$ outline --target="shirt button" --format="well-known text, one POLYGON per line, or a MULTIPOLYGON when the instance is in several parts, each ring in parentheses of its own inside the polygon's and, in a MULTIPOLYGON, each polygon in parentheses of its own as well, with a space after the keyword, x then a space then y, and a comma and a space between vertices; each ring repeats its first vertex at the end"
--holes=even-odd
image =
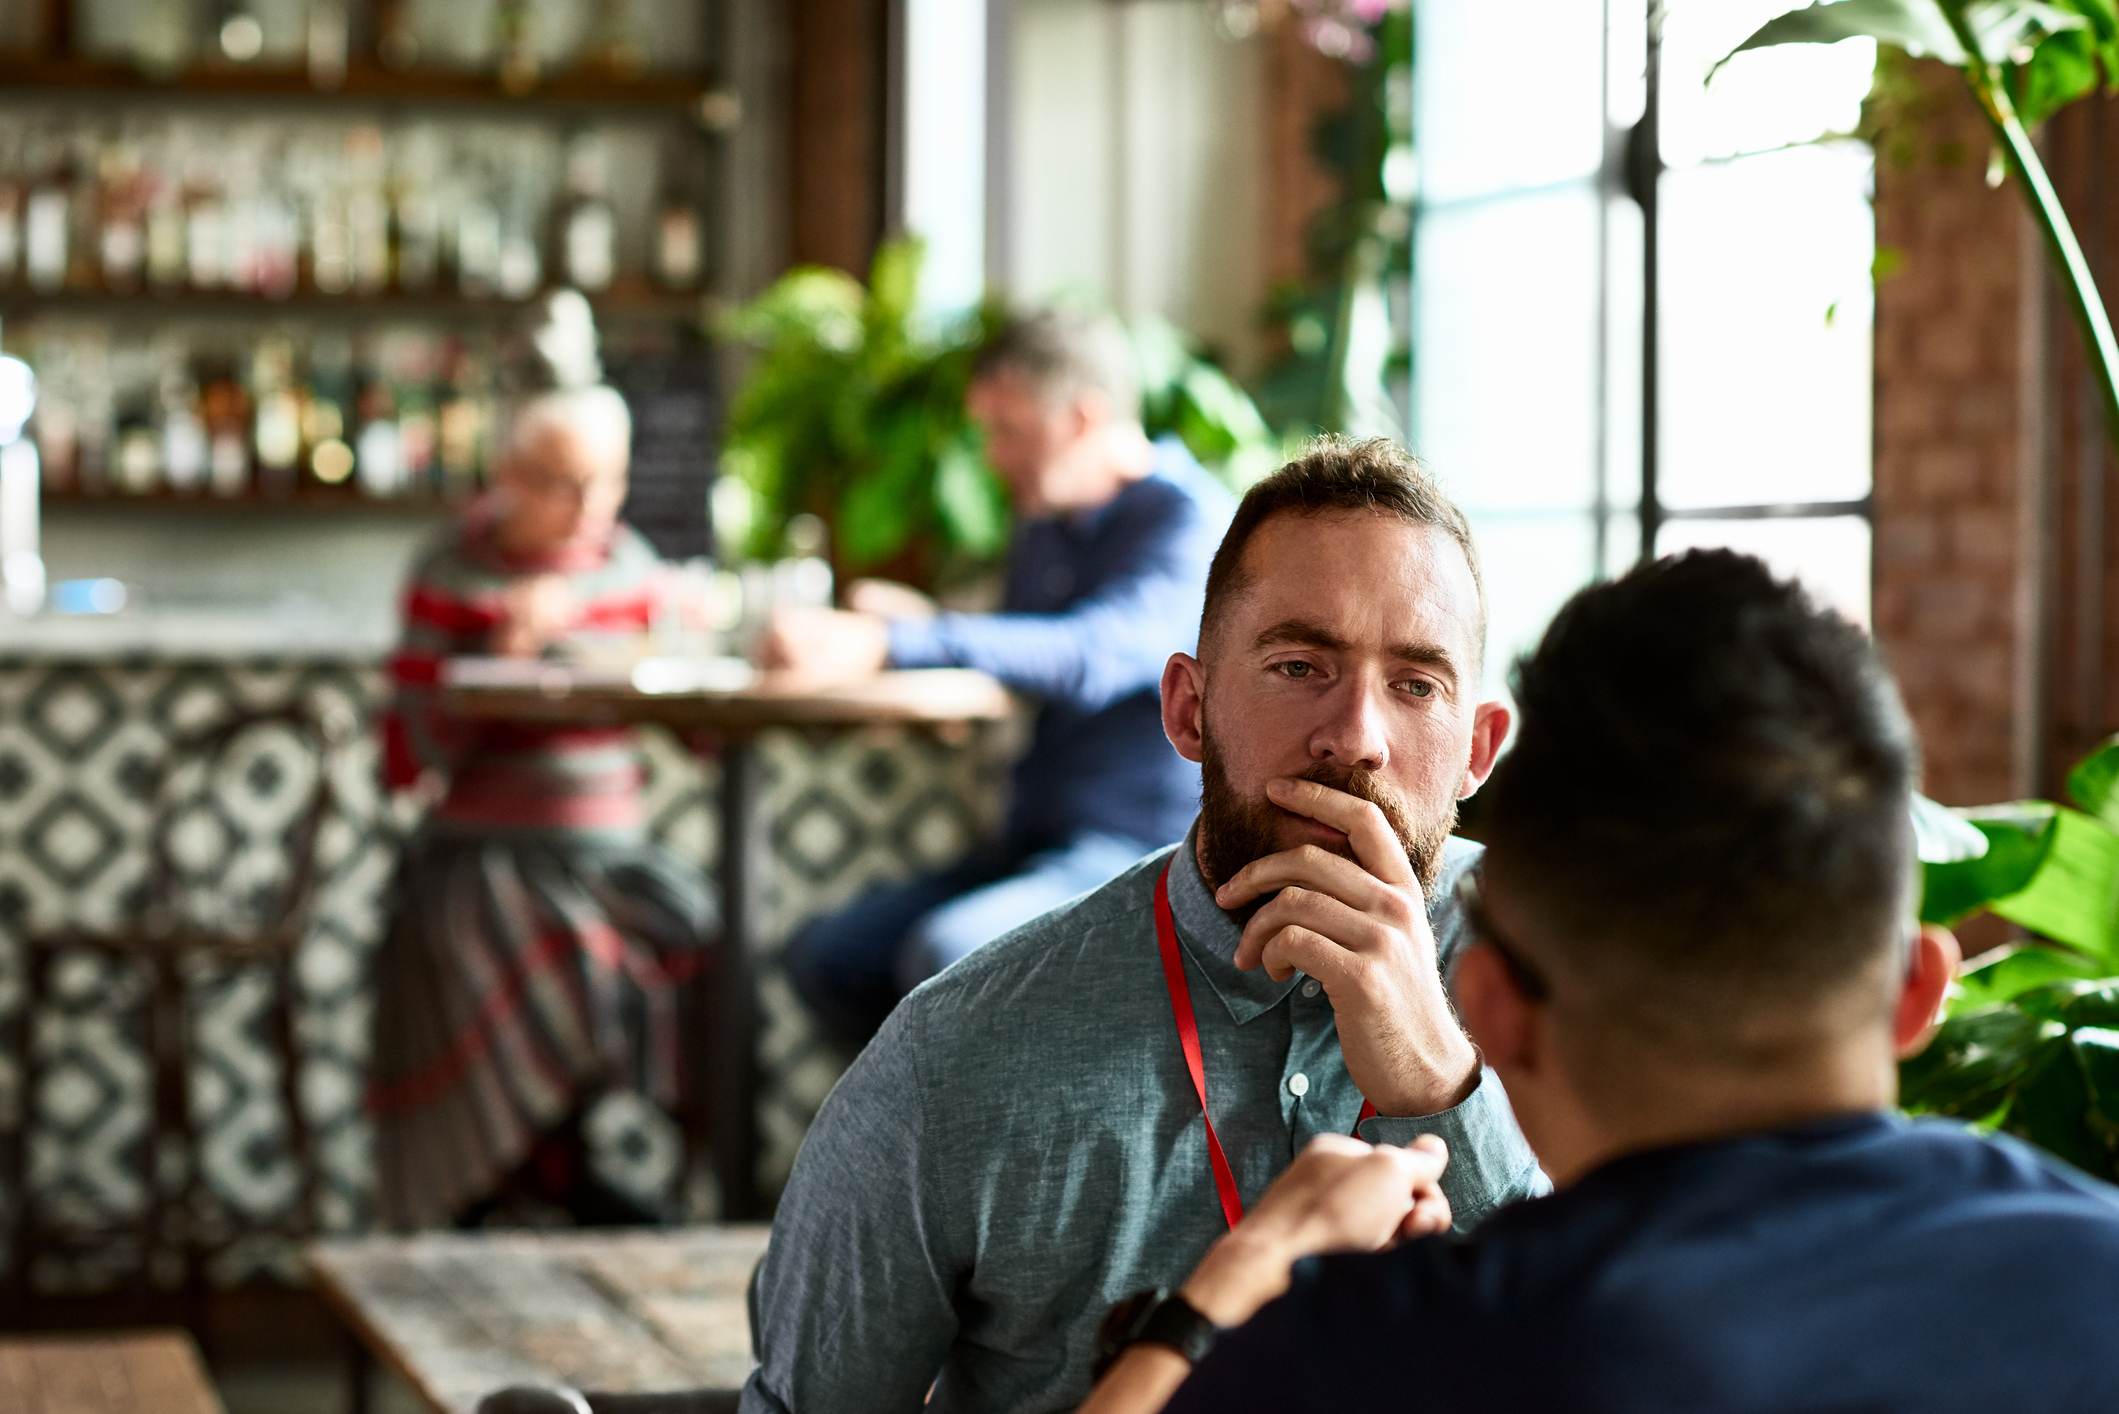
POLYGON ((1302 995, 1307 998, 1315 998, 1321 989, 1320 985, 1314 978, 1305 982, 1302 988, 1302 995))
POLYGON ((1297 1072, 1288 1078, 1287 1087, 1291 1094, 1299 1098, 1305 1095, 1309 1088, 1309 1082, 1305 1073, 1297 1072))

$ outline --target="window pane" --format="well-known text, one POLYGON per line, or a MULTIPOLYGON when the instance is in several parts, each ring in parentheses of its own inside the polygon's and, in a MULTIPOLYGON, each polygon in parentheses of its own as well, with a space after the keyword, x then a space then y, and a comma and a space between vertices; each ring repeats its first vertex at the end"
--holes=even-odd
POLYGON ((1415 243, 1414 423, 1417 447, 1466 508, 1587 508, 1594 499, 1598 438, 1599 194, 1587 185, 1427 213, 1418 222, 1415 243))
POLYGON ((1767 20, 1793 7, 1788 0, 1667 0, 1662 49, 1662 146, 1665 162, 1678 167, 1712 158, 1771 149, 1855 130, 1874 73, 1875 42, 1860 38, 1831 45, 1790 45, 1738 54, 1707 83, 1713 65, 1767 20))
POLYGON ((1422 199, 1433 202, 1565 181, 1596 173, 1603 155, 1603 7, 1588 0, 1524 0, 1508 5, 1451 0, 1419 0, 1415 12, 1416 60, 1414 135, 1420 158, 1422 199))
POLYGON ((1870 488, 1874 222, 1868 195, 1872 158, 1865 147, 1845 145, 1796 149, 1663 177, 1661 454, 1660 499, 1672 507, 1860 499, 1870 488))
POLYGON ((1658 552, 1668 554, 1691 548, 1724 546, 1757 556, 1783 576, 1797 579, 1820 601, 1866 627, 1871 619, 1871 526, 1859 516, 1810 519, 1719 520, 1679 520, 1664 523, 1658 537, 1658 552))
POLYGON ((1558 608, 1577 590, 1595 578, 1593 520, 1588 514, 1522 518, 1473 515, 1471 519, 1488 598, 1489 620, 1485 683, 1488 696, 1504 692, 1509 667, 1517 656, 1533 647, 1558 608))

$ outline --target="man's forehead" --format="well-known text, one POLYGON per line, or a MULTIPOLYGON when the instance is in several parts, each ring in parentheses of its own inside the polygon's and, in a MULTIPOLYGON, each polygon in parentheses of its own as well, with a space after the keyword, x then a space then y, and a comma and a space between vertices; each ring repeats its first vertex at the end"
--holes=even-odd
POLYGON ((1336 510, 1316 515, 1276 515, 1260 525, 1243 551, 1239 589, 1227 623, 1244 639, 1287 619, 1299 619, 1329 627, 1349 641, 1397 642, 1413 635, 1469 646, 1478 630, 1478 591, 1462 547, 1440 526, 1410 522, 1395 514, 1336 510))

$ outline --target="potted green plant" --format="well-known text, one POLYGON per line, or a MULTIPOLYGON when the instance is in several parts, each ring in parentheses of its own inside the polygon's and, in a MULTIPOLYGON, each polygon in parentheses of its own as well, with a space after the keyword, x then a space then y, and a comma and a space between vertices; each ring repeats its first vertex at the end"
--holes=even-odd
MULTIPOLYGON (((767 559, 783 551, 789 521, 814 514, 831 526, 835 566, 845 575, 879 572, 927 586, 988 565, 1006 545, 1011 518, 1004 490, 986 463, 978 430, 965 412, 964 397, 978 350, 1006 313, 993 301, 965 313, 937 317, 921 312, 918 295, 925 250, 916 239, 898 239, 879 248, 866 285, 841 271, 812 267, 795 269, 722 321, 722 335, 751 351, 752 361, 732 401, 724 434, 722 474, 742 495, 733 508, 717 497, 717 512, 737 511, 723 531, 738 556, 767 559)), ((1146 319, 1129 327, 1141 368, 1144 422, 1151 435, 1178 435, 1204 464, 1240 486, 1273 466, 1279 449, 1249 396, 1168 323, 1146 319)))
POLYGON ((1954 990, 1944 1021, 1927 1049, 1901 1066, 1902 1104, 1916 1112, 1952 1116, 2025 1139, 2101 1178, 2119 1180, 2119 737, 2113 737, 2075 767, 2068 779, 2069 803, 2027 801, 1955 811, 1961 843, 1952 846, 1934 826, 1941 808, 1924 806, 1922 919, 1950 926, 1977 912, 1990 911, 2028 930, 2027 941, 1988 955, 1966 971, 1954 990))

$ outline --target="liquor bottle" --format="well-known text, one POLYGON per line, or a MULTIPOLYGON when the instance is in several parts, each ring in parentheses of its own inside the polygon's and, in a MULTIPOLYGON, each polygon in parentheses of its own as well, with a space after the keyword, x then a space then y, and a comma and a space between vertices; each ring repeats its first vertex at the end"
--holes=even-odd
POLYGON ((416 66, 420 58, 420 46, 411 21, 411 0, 378 0, 374 19, 376 40, 375 45, 377 61, 386 69, 396 72, 406 71, 416 66))
POLYGON ((25 200, 23 247, 27 284, 41 292, 55 291, 65 286, 69 265, 71 170, 64 146, 51 140, 36 147, 30 186, 25 200))
POLYGON ((398 148, 389 195, 396 284, 402 289, 418 292, 433 288, 440 275, 442 211, 435 194, 438 166, 430 146, 414 138, 405 140, 398 148))
POLYGON ((184 201, 184 219, 186 242, 186 281, 194 289, 213 289, 221 287, 227 279, 229 242, 227 198, 218 178, 202 154, 195 154, 188 165, 184 201))
POLYGON ((484 468, 484 438, 483 375, 474 356, 459 341, 451 341, 443 354, 437 415, 439 479, 442 496, 452 500, 468 499, 479 487, 484 468))
POLYGON ((200 405, 207 439, 208 483, 213 495, 225 497, 241 497, 250 487, 250 464, 249 449, 250 401, 239 379, 234 361, 224 357, 202 361, 200 405))
POLYGON ((558 236, 555 264, 567 283, 588 292, 609 288, 615 272, 616 221, 607 194, 606 160, 602 142, 592 134, 582 133, 573 138, 568 151, 566 195, 558 210, 558 236))
POLYGON ((654 263, 656 281, 665 288, 680 291, 696 288, 703 272, 703 220, 682 160, 671 160, 671 154, 666 152, 661 167, 661 187, 655 226, 654 263))
POLYGON ((301 253, 301 217, 283 179, 291 168, 284 148, 277 148, 265 168, 267 179, 249 194, 248 268, 244 273, 244 287, 259 295, 274 299, 290 297, 299 288, 301 253))
POLYGON ((0 287, 12 284, 18 277, 22 255, 22 231, 24 192, 17 163, 17 149, 11 135, 0 134, 0 287))
POLYGON ((596 0, 595 15, 589 28, 589 41, 583 56, 589 65, 622 77, 637 75, 645 67, 645 51, 635 22, 632 0, 596 0))
POLYGON ((434 381, 436 372, 435 347, 424 339, 401 350, 386 372, 394 389, 401 490, 408 495, 431 496, 440 494, 438 483, 438 432, 434 381))
POLYGON ((390 209, 385 183, 384 145, 381 132, 370 125, 352 128, 346 136, 346 207, 353 289, 362 293, 375 293, 386 289, 391 282, 390 209))
POLYGON ((309 0, 306 27, 306 56, 311 84, 320 89, 337 89, 343 86, 346 78, 349 54, 351 24, 348 0, 309 0))
POLYGON ((506 201, 502 217, 500 255, 497 278, 499 293, 507 299, 522 300, 534 295, 543 281, 543 262, 536 202, 526 182, 517 180, 506 201))
POLYGON ((494 46, 497 76, 502 88, 509 93, 520 94, 534 87, 540 74, 533 0, 497 0, 494 12, 494 46))
POLYGON ((117 490, 129 494, 148 494, 158 489, 162 480, 161 441, 157 425, 157 407, 153 377, 142 356, 135 351, 126 351, 123 356, 113 359, 115 479, 117 490))
POLYGON ((402 455, 402 435, 390 382, 379 360, 372 355, 357 362, 355 381, 355 422, 358 430, 353 444, 359 488, 367 495, 381 498, 401 496, 404 492, 404 471, 402 455))
POLYGON ((199 387, 181 359, 172 359, 162 371, 160 383, 161 456, 164 479, 171 490, 188 495, 204 488, 209 468, 209 448, 206 427, 202 417, 199 387))
POLYGON ((173 148, 159 145, 147 168, 144 223, 145 231, 145 264, 148 281, 157 288, 171 288, 183 285, 186 277, 187 241, 183 197, 173 148))
POLYGON ((252 450, 258 492, 269 497, 283 497, 292 493, 298 484, 303 425, 300 395, 294 381, 293 350, 284 338, 274 337, 261 342, 253 356, 250 384, 254 403, 252 450))
POLYGON ((312 341, 308 366, 307 395, 302 407, 303 463, 308 477, 323 486, 336 487, 348 482, 355 469, 355 455, 350 442, 348 422, 354 395, 353 351, 350 343, 343 335, 321 334, 312 341))
POLYGON ((459 189, 455 226, 455 263, 459 289, 468 296, 485 297, 494 294, 499 286, 502 237, 501 216, 488 174, 474 168, 459 189))
POLYGON ((114 141, 104 146, 98 162, 99 192, 97 247, 102 285, 111 291, 128 292, 137 288, 144 272, 146 239, 145 226, 145 200, 146 180, 136 151, 128 145, 114 141))

